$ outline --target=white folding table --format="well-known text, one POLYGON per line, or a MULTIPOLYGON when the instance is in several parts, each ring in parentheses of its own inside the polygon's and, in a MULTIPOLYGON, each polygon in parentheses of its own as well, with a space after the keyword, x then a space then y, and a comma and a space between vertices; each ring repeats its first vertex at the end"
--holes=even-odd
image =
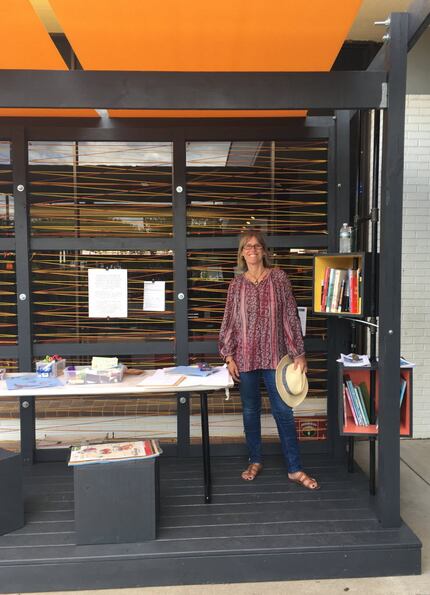
POLYGON ((137 396, 159 394, 175 394, 185 392, 196 392, 200 395, 202 438, 202 452, 204 475, 204 499, 208 504, 211 500, 211 482, 209 430, 207 396, 209 392, 224 390, 233 387, 233 382, 226 369, 206 377, 187 376, 178 386, 140 386, 139 382, 148 375, 149 371, 142 375, 125 375, 122 382, 109 384, 88 384, 76 385, 63 383, 58 387, 8 390, 5 380, 0 381, 0 398, 19 398, 20 404, 20 428, 21 452, 24 464, 33 464, 36 456, 36 403, 37 397, 50 397, 54 398, 87 396, 92 397, 104 397, 124 395, 131 396, 137 396))

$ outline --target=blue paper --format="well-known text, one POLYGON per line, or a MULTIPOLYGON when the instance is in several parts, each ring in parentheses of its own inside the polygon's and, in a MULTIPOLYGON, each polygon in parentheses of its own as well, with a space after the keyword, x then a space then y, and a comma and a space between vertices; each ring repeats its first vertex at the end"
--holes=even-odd
POLYGON ((205 377, 213 373, 216 370, 203 370, 196 366, 179 366, 171 368, 164 370, 168 373, 180 374, 192 376, 196 376, 205 377))
POLYGON ((41 377, 34 375, 24 375, 22 376, 10 377, 6 377, 5 379, 8 390, 31 389, 47 388, 61 386, 62 384, 58 378, 54 377, 41 377))

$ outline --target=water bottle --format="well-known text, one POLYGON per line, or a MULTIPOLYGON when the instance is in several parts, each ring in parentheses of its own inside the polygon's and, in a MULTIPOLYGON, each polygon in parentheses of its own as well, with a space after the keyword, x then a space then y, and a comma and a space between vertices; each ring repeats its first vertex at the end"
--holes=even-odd
POLYGON ((352 229, 347 223, 343 223, 343 224, 340 230, 339 239, 339 253, 351 253, 351 241, 352 229))

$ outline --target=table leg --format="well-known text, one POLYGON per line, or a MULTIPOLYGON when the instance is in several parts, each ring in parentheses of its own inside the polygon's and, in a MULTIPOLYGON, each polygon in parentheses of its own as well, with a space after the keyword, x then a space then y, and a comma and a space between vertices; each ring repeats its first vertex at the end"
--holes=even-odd
POLYGON ((20 424, 21 446, 21 450, 22 460, 24 464, 30 465, 34 463, 35 454, 36 438, 35 415, 35 399, 32 395, 28 397, 20 397, 20 424))
POLYGON ((207 393, 200 393, 201 416, 202 434, 203 468, 204 466, 204 487, 205 503, 211 503, 211 480, 210 457, 209 429, 208 416, 208 412, 207 393))

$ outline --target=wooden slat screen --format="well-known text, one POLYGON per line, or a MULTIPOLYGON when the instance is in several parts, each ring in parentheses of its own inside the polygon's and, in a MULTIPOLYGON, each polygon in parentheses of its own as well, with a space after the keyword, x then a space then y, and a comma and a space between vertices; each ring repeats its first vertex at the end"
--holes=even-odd
POLYGON ((190 203, 188 210, 188 234, 195 236, 219 236, 239 233, 249 225, 257 226, 267 233, 281 235, 311 235, 327 233, 327 155, 328 145, 325 139, 303 141, 231 142, 227 151, 224 143, 199 143, 199 152, 195 150, 194 143, 189 143, 187 149, 187 186, 190 203))
POLYGON ((172 143, 70 142, 29 142, 29 171, 32 235, 39 237, 142 237, 170 237, 172 233, 172 143))
POLYGON ((32 254, 33 311, 34 339, 38 342, 92 342, 131 340, 175 340, 173 302, 173 256, 170 252, 159 253, 147 251, 82 251, 56 251, 36 252, 32 254), (109 319, 88 318, 88 268, 100 268, 119 267, 128 271, 128 318, 109 319), (163 280, 166 284, 166 312, 143 312, 144 281, 163 280))
POLYGON ((14 252, 0 252, 0 345, 13 345, 17 344, 17 316, 15 258, 14 252))
POLYGON ((13 194, 12 171, 10 148, 10 143, 7 141, 0 141, 0 237, 9 237, 14 235, 14 201, 13 194))

